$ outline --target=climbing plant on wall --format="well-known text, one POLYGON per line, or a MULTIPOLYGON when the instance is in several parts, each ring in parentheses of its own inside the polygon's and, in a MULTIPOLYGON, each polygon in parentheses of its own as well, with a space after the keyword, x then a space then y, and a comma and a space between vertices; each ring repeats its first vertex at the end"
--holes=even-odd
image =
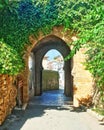
POLYGON ((9 4, 9 0, 0 0, 0 9, 1 9, 8 5, 9 4))
MULTIPOLYGON (((28 39, 31 34, 35 34, 34 35, 36 38, 41 30, 44 34, 48 34, 51 31, 54 26, 60 26, 60 25, 64 26, 65 30, 70 29, 77 33, 78 40, 72 43, 74 47, 73 48, 70 55, 67 56, 66 59, 67 60, 77 52, 82 46, 88 48, 88 51, 86 52, 87 58, 87 62, 85 63, 86 67, 92 74, 95 78, 97 85, 101 91, 102 89, 103 91, 104 81, 104 28, 104 1, 102 0, 14 0, 1 0, 0 7, 0 37, 4 42, 0 41, 0 48, 4 49, 1 53, 5 52, 5 48, 2 48, 2 44, 6 42, 6 46, 11 48, 15 50, 16 58, 16 62, 19 61, 19 67, 16 63, 15 69, 19 71, 15 72, 13 67, 8 68, 10 69, 9 74, 16 74, 20 72, 22 69, 24 65, 22 58, 24 53, 24 47, 26 44, 30 44, 28 39)), ((5 61, 4 65, 0 66, 0 73, 6 73, 8 72, 3 70, 5 70, 6 63, 5 61)), ((9 61, 12 61, 12 57, 13 56, 9 57, 9 61)), ((5 59, 2 57, 1 61, 5 59)), ((11 54, 14 54, 13 50, 11 54)), ((102 99, 103 101, 104 99, 104 95, 102 99)))
MULTIPOLYGON (((88 13, 81 18, 81 21, 77 21, 73 26, 75 30, 76 29, 79 34, 78 33, 79 40, 73 43, 74 44, 74 48, 73 51, 76 52, 79 48, 83 46, 87 48, 87 52, 86 53, 87 57, 85 65, 86 65, 86 69, 88 69, 92 74, 94 78, 101 95, 101 99, 104 103, 104 1, 98 1, 96 0, 95 2, 91 0, 89 4, 90 4, 90 10, 89 8, 88 13)), ((74 54, 73 52, 72 54, 74 54)))
POLYGON ((104 1, 100 0, 100 1, 95 0, 97 1, 90 0, 88 3, 89 5, 88 13, 83 16, 80 21, 76 21, 74 22, 73 27, 78 33, 79 40, 78 40, 73 43, 74 47, 72 53, 66 58, 68 59, 73 55, 74 55, 77 50, 82 47, 82 46, 87 48, 86 56, 87 55, 85 66, 86 64, 86 69, 88 69, 92 74, 94 78, 101 95, 101 99, 104 103, 104 1))
POLYGON ((13 47, 7 44, 1 39, 0 40, 0 74, 10 74, 11 75, 18 74, 20 69, 23 69, 23 62, 19 55, 18 54, 15 49, 11 48, 13 47))

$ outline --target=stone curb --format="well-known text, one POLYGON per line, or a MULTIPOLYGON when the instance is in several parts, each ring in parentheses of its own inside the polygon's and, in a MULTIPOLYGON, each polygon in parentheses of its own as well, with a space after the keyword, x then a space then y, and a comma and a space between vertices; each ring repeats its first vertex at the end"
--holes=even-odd
POLYGON ((92 109, 87 109, 87 112, 93 116, 99 120, 97 121, 104 122, 104 116, 102 115, 100 115, 94 111, 90 110, 92 109))
POLYGON ((13 109, 18 110, 26 110, 28 104, 26 103, 24 104, 23 105, 23 106, 19 108, 20 107, 16 107, 13 109))

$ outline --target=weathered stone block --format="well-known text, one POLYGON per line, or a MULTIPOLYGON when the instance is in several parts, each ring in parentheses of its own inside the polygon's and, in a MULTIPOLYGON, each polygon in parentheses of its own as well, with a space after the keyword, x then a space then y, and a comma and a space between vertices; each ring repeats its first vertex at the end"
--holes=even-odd
POLYGON ((1 82, 0 87, 0 91, 1 89, 0 94, 0 126, 2 124, 5 119, 8 115, 10 112, 11 114, 11 112, 13 108, 16 104, 16 101, 17 91, 15 87, 14 85, 13 87, 13 77, 12 76, 4 75, 0 75, 0 84, 1 82))
POLYGON ((43 91, 50 90, 54 90, 59 89, 59 73, 56 71, 47 70, 43 70, 43 72, 41 73, 43 73, 42 77, 43 81, 42 80, 43 91))

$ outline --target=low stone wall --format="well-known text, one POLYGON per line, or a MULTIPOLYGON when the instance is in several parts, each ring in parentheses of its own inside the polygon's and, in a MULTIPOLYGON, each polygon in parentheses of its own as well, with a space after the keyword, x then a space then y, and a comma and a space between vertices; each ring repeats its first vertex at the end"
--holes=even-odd
POLYGON ((42 77, 43 81, 42 79, 42 83, 43 89, 42 87, 43 91, 51 90, 55 90, 59 89, 59 75, 57 71, 45 70, 43 70, 42 74, 43 72, 42 77))
POLYGON ((9 115, 16 104, 17 89, 16 88, 13 84, 14 80, 14 77, 6 75, 0 75, 0 126, 8 115, 9 115))

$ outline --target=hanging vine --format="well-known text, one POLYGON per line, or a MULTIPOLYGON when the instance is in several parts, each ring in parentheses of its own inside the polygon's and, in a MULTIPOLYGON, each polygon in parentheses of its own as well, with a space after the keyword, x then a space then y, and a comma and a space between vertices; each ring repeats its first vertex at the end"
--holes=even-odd
MULTIPOLYGON (((94 77, 97 84, 97 85, 101 91, 101 94, 104 95, 104 4, 103 0, 48 0, 17 0, 13 1, 5 0, 1 0, 0 7, 0 37, 4 41, 0 40, 0 47, 1 54, 0 65, 0 73, 16 74, 18 73, 23 69, 24 65, 22 57, 23 57, 24 51, 24 47, 26 44, 30 44, 28 39, 31 34, 34 34, 34 36, 38 36, 38 34, 41 30, 44 34, 48 34, 51 31, 54 26, 60 26, 60 25, 64 26, 65 30, 70 29, 74 31, 78 34, 79 39, 76 41, 72 43, 74 47, 70 55, 67 56, 66 59, 67 60, 75 54, 82 46, 88 48, 88 51, 86 53, 87 57, 85 65, 86 65, 86 69, 87 69, 91 72, 94 77), (6 70, 5 66, 7 66, 7 62, 2 63, 4 62, 1 61, 7 60, 4 55, 8 55, 8 60, 12 63, 15 61, 15 66, 12 64, 9 66, 8 64, 8 70, 6 70), (8 50, 10 47, 10 51, 11 53, 10 55, 8 50), (6 48, 5 50, 4 44, 5 43, 6 48), (13 59, 13 55, 15 55, 15 58, 13 59)), ((104 101, 104 96, 102 96, 102 101, 104 101)))

